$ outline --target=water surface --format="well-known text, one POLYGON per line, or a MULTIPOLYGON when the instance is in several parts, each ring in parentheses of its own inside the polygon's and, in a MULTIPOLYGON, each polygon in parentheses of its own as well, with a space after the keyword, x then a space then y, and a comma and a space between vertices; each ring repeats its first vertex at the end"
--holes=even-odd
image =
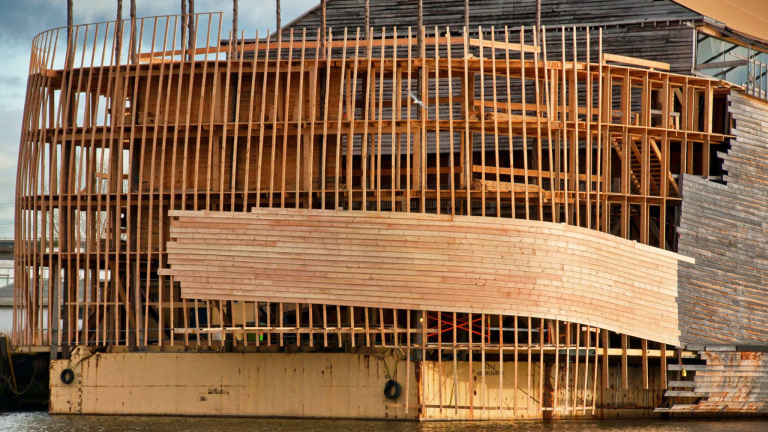
POLYGON ((346 420, 227 418, 162 417, 138 416, 125 417, 113 416, 52 416, 42 412, 0 414, 0 431, 53 431, 57 432, 82 431, 151 431, 232 432, 243 431, 266 432, 427 432, 483 432, 514 431, 531 432, 536 431, 559 432, 613 431, 634 432, 768 432, 768 420, 710 420, 706 421, 680 420, 615 420, 593 421, 521 421, 500 423, 492 422, 455 422, 425 423, 394 421, 358 421, 346 420))

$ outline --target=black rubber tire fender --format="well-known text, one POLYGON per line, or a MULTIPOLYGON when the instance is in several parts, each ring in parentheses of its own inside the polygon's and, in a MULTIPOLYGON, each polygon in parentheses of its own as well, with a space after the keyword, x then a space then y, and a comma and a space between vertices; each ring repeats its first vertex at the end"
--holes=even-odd
POLYGON ((74 373, 71 369, 67 368, 62 371, 60 375, 60 379, 62 383, 66 384, 70 384, 74 381, 75 377, 74 373))
POLYGON ((400 397, 402 389, 400 384, 396 380, 390 379, 385 385, 384 390, 384 394, 387 399, 394 400, 398 399, 400 397))

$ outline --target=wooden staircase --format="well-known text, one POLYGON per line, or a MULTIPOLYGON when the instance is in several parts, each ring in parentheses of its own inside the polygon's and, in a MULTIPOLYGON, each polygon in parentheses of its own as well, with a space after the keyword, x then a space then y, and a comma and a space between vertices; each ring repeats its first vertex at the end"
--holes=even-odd
MULTIPOLYGON (((660 183, 664 177, 668 178, 670 188, 669 192, 675 191, 678 197, 680 193, 678 185, 671 172, 667 172, 665 176, 662 175, 662 155, 658 145, 654 139, 649 137, 648 142, 650 149, 648 172, 649 176, 649 194, 654 195, 661 196, 660 183)), ((629 171, 631 186, 630 193, 643 195, 642 186, 642 176, 643 170, 641 146, 642 143, 633 136, 629 135, 629 171)), ((611 142, 612 146, 621 160, 625 158, 624 149, 623 137, 611 136, 611 142)))
POLYGON ((656 408, 654 412, 719 412, 768 413, 768 381, 765 377, 768 372, 768 352, 739 352, 703 351, 699 355, 708 363, 692 365, 668 364, 668 371, 686 371, 686 373, 695 375, 692 380, 669 381, 665 397, 673 398, 695 398, 695 403, 676 403, 667 408, 656 408))

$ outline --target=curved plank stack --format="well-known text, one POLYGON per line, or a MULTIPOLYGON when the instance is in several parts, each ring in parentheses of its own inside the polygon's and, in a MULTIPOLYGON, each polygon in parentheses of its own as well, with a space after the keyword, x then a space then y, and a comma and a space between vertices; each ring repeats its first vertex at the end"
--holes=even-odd
POLYGON ((160 271, 181 283, 182 297, 194 299, 224 299, 250 301, 299 302, 366 307, 402 308, 528 316, 576 322, 672 345, 679 345, 677 294, 678 261, 689 258, 592 230, 560 224, 522 220, 458 217, 426 214, 273 209, 259 208, 250 213, 191 211, 171 211, 171 241, 167 244, 169 269, 160 271))

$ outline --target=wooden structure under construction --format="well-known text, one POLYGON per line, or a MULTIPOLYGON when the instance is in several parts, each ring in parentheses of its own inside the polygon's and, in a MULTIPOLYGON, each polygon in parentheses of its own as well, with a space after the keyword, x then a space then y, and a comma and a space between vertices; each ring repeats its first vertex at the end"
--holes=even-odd
MULTIPOLYGON (((153 351, 200 351, 265 353, 339 353, 397 357, 403 394, 392 406, 392 417, 430 419, 571 417, 597 414, 618 392, 647 409, 762 411, 762 403, 726 399, 718 404, 694 404, 703 392, 663 389, 686 386, 683 362, 728 356, 698 356, 705 346, 765 345, 766 333, 749 322, 724 325, 718 337, 709 332, 728 317, 703 294, 723 275, 711 254, 711 235, 727 235, 729 210, 745 208, 757 233, 743 236, 758 248, 765 237, 759 210, 739 195, 745 188, 763 193, 758 167, 741 176, 743 154, 760 158, 746 132, 734 129, 765 113, 761 87, 672 72, 670 63, 627 56, 627 48, 612 53, 602 27, 584 27, 372 28, 331 28, 327 32, 299 27, 302 18, 278 33, 227 35, 220 14, 139 18, 135 24, 100 23, 46 31, 34 39, 18 171, 14 344, 50 347, 60 369, 75 367, 89 355, 106 350, 150 358, 153 351), (714 208, 712 186, 733 200, 727 208, 714 208), (723 228, 708 234, 701 220, 723 218, 723 228), (193 19, 194 35, 186 36, 182 20, 193 19), (698 316, 709 303, 714 322, 698 316)), ((218 414, 296 415, 262 407, 218 414)), ((109 412, 67 401, 68 412, 109 412)), ((52 373, 52 388, 66 400, 69 389, 52 373)), ((748 256, 738 274, 753 278, 748 256)))

